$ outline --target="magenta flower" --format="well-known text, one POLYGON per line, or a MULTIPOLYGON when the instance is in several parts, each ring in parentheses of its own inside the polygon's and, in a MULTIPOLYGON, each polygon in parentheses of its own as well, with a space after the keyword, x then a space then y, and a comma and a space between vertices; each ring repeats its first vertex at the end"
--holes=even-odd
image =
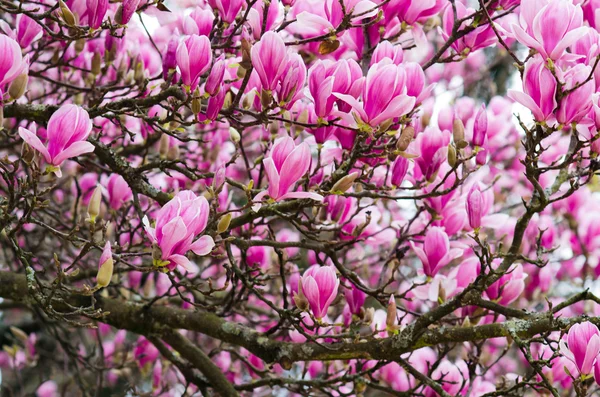
POLYGON ((304 86, 306 79, 306 67, 304 62, 299 54, 290 54, 286 69, 281 76, 281 82, 278 86, 277 91, 277 96, 278 106, 289 110, 297 100, 301 99, 304 95, 304 86))
POLYGON ((220 89, 223 82, 225 71, 225 62, 223 57, 219 57, 216 61, 212 67, 209 75, 207 78, 204 89, 206 93, 212 96, 216 95, 220 89))
POLYGON ((410 242, 411 246, 421 261, 422 262, 424 274, 430 277, 435 276, 441 268, 445 266, 454 259, 462 255, 462 250, 458 249, 450 249, 448 236, 442 228, 438 227, 431 227, 426 234, 424 241, 423 248, 417 247, 414 242, 410 242))
POLYGON ((109 179, 107 184, 107 188, 109 199, 109 204, 111 208, 117 211, 121 208, 124 203, 132 198, 132 191, 128 184, 122 176, 117 174, 112 174, 109 179))
POLYGON ((447 157, 447 147, 450 142, 451 135, 447 130, 441 131, 434 127, 428 127, 426 130, 418 135, 414 143, 420 155, 415 161, 416 167, 428 182, 434 179, 440 167, 447 157))
POLYGON ((470 226, 474 229, 477 229, 481 227, 481 219, 483 215, 483 199, 480 188, 478 183, 475 183, 468 192, 466 202, 466 209, 470 226))
POLYGON ((276 140, 270 152, 270 156, 262 160, 269 183, 268 189, 258 194, 254 200, 258 201, 268 194, 273 199, 277 201, 294 198, 309 198, 318 201, 322 201, 323 197, 318 194, 310 192, 294 192, 289 190, 308 172, 311 161, 310 149, 306 141, 296 146, 293 139, 289 137, 281 137, 276 140))
POLYGON ((384 11, 386 19, 387 20, 397 16, 401 22, 404 22, 409 25, 412 25, 416 22, 423 21, 438 13, 443 8, 446 3, 446 0, 422 0, 418 1, 410 0, 393 0, 384 6, 384 11))
POLYGON ((381 61, 385 58, 389 58, 393 63, 397 65, 401 64, 404 58, 404 53, 403 49, 401 45, 393 45, 387 40, 379 43, 375 49, 372 55, 371 61, 371 65, 372 65, 381 61))
POLYGON ((59 395, 58 386, 55 381, 49 380, 40 385, 36 391, 36 396, 39 397, 58 397, 59 395))
POLYGON ((47 129, 47 148, 34 132, 22 127, 19 128, 19 134, 23 140, 36 150, 41 153, 49 167, 49 171, 54 172, 59 178, 62 174, 59 166, 66 160, 86 153, 90 153, 94 151, 94 146, 86 140, 92 129, 92 123, 87 112, 82 108, 78 106, 69 104, 61 107, 52 115, 48 123, 47 129))
POLYGON ((332 100, 333 87, 335 78, 332 73, 328 75, 327 70, 326 63, 320 60, 319 60, 309 69, 308 76, 308 88, 314 103, 314 108, 316 116, 325 120, 331 113, 335 100, 335 96, 332 100))
POLYGON ((143 223, 147 234, 159 252, 154 258, 154 266, 159 267, 166 267, 171 271, 178 265, 188 269, 192 263, 184 256, 190 250, 200 256, 208 255, 215 245, 212 237, 205 235, 194 241, 193 240, 203 232, 206 227, 210 210, 208 202, 202 195, 198 197, 191 191, 187 190, 180 192, 157 212, 155 226, 151 227, 148 218, 144 216, 143 223))
POLYGON ((21 52, 21 48, 16 41, 6 35, 0 34, 0 52, 2 56, 0 59, 0 93, 2 92, 2 88, 23 73, 27 66, 26 62, 24 62, 21 52))
POLYGON ((315 318, 321 319, 327 315, 327 310, 337 295, 338 289, 340 282, 334 269, 329 266, 321 266, 315 265, 306 270, 300 281, 302 292, 308 301, 312 312, 315 318))
MULTIPOLYGON (((500 304, 505 306, 508 305, 517 299, 525 289, 525 279, 527 278, 527 274, 523 272, 523 267, 520 263, 512 266, 502 277, 486 289, 486 294, 489 299, 495 301, 500 304)), ((495 260, 493 264, 494 269, 499 265, 499 260, 495 260)))
POLYGON ((212 8, 217 10, 220 17, 225 23, 230 24, 234 21, 241 8, 245 4, 245 0, 208 0, 208 2, 212 8))
POLYGON ((366 299, 366 293, 356 287, 355 283, 350 283, 350 288, 345 289, 345 297, 351 314, 356 315, 360 314, 361 309, 363 306, 366 299))
MULTIPOLYGON (((565 96, 561 99, 559 108, 556 114, 557 121, 562 124, 569 124, 573 122, 577 123, 588 114, 592 106, 592 95, 595 91, 595 82, 593 77, 591 80, 580 86, 572 92, 565 96)), ((585 81, 592 71, 592 67, 581 64, 578 64, 571 68, 564 74, 558 70, 557 71, 560 80, 564 82, 563 90, 567 91, 572 89, 585 81)))
POLYGON ((129 22, 133 15, 137 10, 140 0, 123 0, 121 8, 121 14, 119 23, 123 25, 127 24, 129 22))
MULTIPOLYGON (((452 47, 458 54, 467 54, 481 48, 487 47, 495 43, 497 38, 491 26, 486 22, 482 22, 478 27, 461 38, 452 43, 452 47)), ((452 33, 455 20, 453 9, 449 4, 443 14, 442 27, 442 36, 444 40, 448 40, 452 33)), ((475 10, 471 8, 467 8, 462 2, 456 2, 456 18, 461 19, 474 14, 475 10)), ((459 30, 465 29, 474 22, 470 19, 462 23, 459 30)))
POLYGON ((264 34, 259 42, 254 45, 251 50, 251 57, 253 66, 259 77, 263 89, 269 91, 274 91, 280 78, 286 69, 288 61, 288 56, 283 39, 275 32, 269 31, 264 34))
POLYGON ((600 352, 600 332, 596 326, 590 322, 575 324, 570 328, 566 337, 566 344, 563 338, 559 344, 561 354, 576 365, 577 369, 581 375, 587 375, 592 373, 594 365, 600 352))
POLYGON ((86 0, 86 7, 84 12, 82 16, 82 21, 87 21, 88 26, 93 29, 98 29, 102 25, 102 21, 107 11, 108 7, 109 0, 86 0))
POLYGON ((406 73, 403 67, 398 65, 394 65, 389 59, 384 59, 383 61, 373 65, 369 70, 363 86, 362 99, 362 104, 351 95, 345 94, 333 93, 334 96, 350 105, 355 113, 355 117, 359 118, 359 124, 375 127, 384 122, 408 114, 414 107, 416 99, 407 95, 406 77, 406 73))
POLYGON ((189 87, 190 91, 194 91, 199 83, 200 76, 207 71, 211 64, 212 60, 212 53, 210 41, 206 36, 191 35, 183 42, 179 44, 176 55, 177 64, 180 70, 183 83, 189 87))
POLYGON ((16 37, 19 44, 22 48, 26 48, 33 42, 39 39, 43 36, 43 30, 42 26, 33 19, 23 14, 18 14, 16 28, 17 33, 16 37))
POLYGON ((208 36, 212 29, 214 18, 213 12, 209 9, 205 9, 198 7, 188 16, 184 17, 182 22, 183 26, 183 32, 188 35, 196 34, 202 36, 208 36))
POLYGON ((408 159, 404 157, 399 155, 394 161, 391 167, 390 173, 391 175, 390 181, 392 186, 399 187, 402 183, 407 173, 408 169, 409 163, 408 159))
POLYGON ((488 124, 487 111, 484 103, 481 107, 477 113, 474 121, 472 141, 473 145, 477 147, 481 147, 484 145, 487 134, 488 124))
POLYGON ((167 45, 166 51, 164 55, 162 64, 163 74, 163 79, 168 80, 170 73, 176 69, 177 65, 177 52, 179 44, 178 37, 178 31, 175 31, 174 35, 169 41, 167 45))
POLYGON ((545 61, 538 55, 526 62, 523 78, 523 88, 524 92, 513 90, 508 90, 508 96, 512 99, 526 107, 533 113, 534 117, 537 121, 546 121, 553 113, 557 106, 556 96, 557 84, 556 80, 552 73, 547 67, 545 61))
MULTIPOLYGON (((547 5, 541 8, 529 24, 525 21, 529 18, 521 17, 521 26, 514 24, 512 26, 514 35, 519 42, 526 46, 534 49, 540 53, 544 59, 549 58, 553 60, 557 60, 562 57, 568 47, 585 34, 588 28, 583 26, 583 12, 580 5, 575 5, 570 1, 554 0, 550 0, 547 5)), ((534 7, 523 7, 525 9, 534 7)))

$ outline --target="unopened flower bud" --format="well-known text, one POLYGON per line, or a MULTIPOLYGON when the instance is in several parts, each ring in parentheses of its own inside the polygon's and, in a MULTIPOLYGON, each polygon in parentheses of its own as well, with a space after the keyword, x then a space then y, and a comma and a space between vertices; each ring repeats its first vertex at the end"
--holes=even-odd
POLYGON ((386 312, 386 326, 389 328, 393 328, 396 326, 397 318, 397 309, 395 300, 394 295, 391 295, 388 304, 386 312))
POLYGON ((309 310, 309 303, 307 299, 304 295, 304 294, 299 291, 299 293, 294 295, 293 299, 295 304, 300 310, 304 312, 309 310))
POLYGON ((480 151, 477 152, 476 157, 476 163, 481 166, 485 165, 487 161, 487 150, 483 148, 481 148, 480 151))
POLYGON ((455 116, 453 123, 453 139, 456 146, 459 149, 465 148, 469 144, 465 140, 465 132, 464 125, 461 119, 455 116))
POLYGON ((232 142, 236 143, 236 144, 240 142, 241 138, 240 134, 235 128, 231 127, 229 129, 229 135, 232 142))
POLYGON ((88 217, 87 219, 90 223, 94 224, 96 220, 100 213, 100 209, 102 196, 102 190, 101 186, 97 186, 94 191, 92 195, 88 204, 87 213, 88 217))
POLYGON ((18 99, 24 94, 27 87, 28 79, 28 74, 21 74, 14 80, 12 82, 9 87, 9 94, 12 99, 18 99))
POLYGON ((161 159, 165 159, 167 156, 169 149, 169 136, 165 134, 163 134, 160 139, 159 144, 159 155, 161 159))
POLYGON ((100 287, 105 287, 109 285, 113 274, 114 262, 113 263, 112 252, 110 242, 107 241, 99 261, 99 269, 97 275, 97 285, 100 287))
POLYGON ((252 47, 250 42, 244 38, 241 38, 241 43, 242 59, 240 63, 240 66, 246 70, 248 70, 252 67, 251 56, 251 47, 252 47))
POLYGON ((18 340, 25 346, 28 342, 28 336, 24 331, 19 328, 12 326, 9 328, 14 337, 18 340))
POLYGON ((452 144, 451 143, 448 147, 448 164, 452 167, 454 167, 456 165, 457 159, 457 154, 455 146, 452 144))
POLYGON ((100 54, 97 52, 95 52, 92 58, 91 65, 91 73, 96 76, 98 76, 101 72, 101 66, 102 60, 100 54))
MULTIPOLYGON (((296 122, 304 124, 308 123, 309 118, 309 114, 307 109, 304 109, 298 116, 296 122)), ((303 132, 305 128, 304 126, 299 124, 294 124, 294 128, 297 133, 299 133, 303 132)))
POLYGON ((486 138, 488 125, 487 113, 485 105, 483 103, 475 118, 475 122, 473 128, 473 145, 477 147, 482 147, 484 144, 486 138))
POLYGON ((232 217, 232 213, 228 213, 223 216, 220 219, 217 226, 217 233, 220 234, 225 232, 228 230, 232 217))
POLYGON ((470 227, 476 230, 481 227, 481 223, 483 207, 483 199, 480 188, 478 183, 475 183, 471 188, 467 196, 466 203, 466 209, 470 227))
POLYGON ((134 74, 134 78, 135 82, 139 85, 143 85, 145 78, 145 69, 144 62, 141 60, 135 64, 134 74))
POLYGON ((77 19, 75 16, 66 4, 61 0, 59 0, 59 4, 60 14, 63 20, 67 25, 72 27, 76 25, 77 25, 77 19))
POLYGON ((359 175, 359 172, 354 172, 350 174, 345 176, 339 180, 335 183, 331 190, 333 192, 345 192, 352 187, 353 184, 359 175))
POLYGON ((202 110, 200 98, 196 97, 194 97, 191 102, 191 108, 192 112, 194 115, 198 115, 201 111, 202 110))
POLYGON ((399 138, 396 145, 396 149, 400 151, 405 151, 408 147, 412 140, 415 134, 415 129, 411 126, 407 126, 407 127, 403 129, 399 138))
POLYGON ((363 319, 364 323, 368 325, 371 324, 374 318, 374 309, 375 308, 371 307, 365 310, 363 319))

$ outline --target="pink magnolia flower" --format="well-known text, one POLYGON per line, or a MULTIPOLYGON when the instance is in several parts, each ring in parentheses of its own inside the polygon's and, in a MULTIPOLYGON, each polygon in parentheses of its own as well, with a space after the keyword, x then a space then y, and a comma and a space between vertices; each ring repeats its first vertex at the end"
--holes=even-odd
POLYGON ((339 109, 344 112, 348 112, 352 109, 349 104, 333 95, 335 93, 340 94, 349 95, 356 99, 360 96, 362 89, 364 78, 360 67, 357 62, 353 60, 323 61, 319 60, 309 69, 308 87, 315 106, 315 113, 319 118, 326 119, 330 116, 334 105, 337 102, 339 109))
POLYGON ((376 4, 369 0, 343 0, 343 8, 340 0, 326 0, 320 3, 324 7, 320 10, 308 10, 300 12, 296 17, 295 29, 301 34, 311 36, 315 36, 330 32, 334 32, 348 14, 354 17, 349 18, 353 22, 357 22, 363 19, 368 18, 377 14, 376 4))
POLYGON ((43 30, 42 26, 33 19, 23 14, 18 14, 16 28, 17 33, 16 38, 19 44, 22 48, 26 48, 33 42, 39 39, 43 36, 43 30))
POLYGON ((185 17, 182 22, 182 28, 184 33, 188 35, 196 34, 202 36, 208 36, 212 29, 214 18, 213 12, 209 9, 205 9, 198 6, 191 14, 185 17))
POLYGON ((136 11, 139 4, 141 0, 123 0, 122 4, 120 8, 120 19, 118 22, 123 25, 125 25, 129 22, 133 15, 136 11))
POLYGON ((394 160, 390 171, 391 175, 390 182, 392 186, 399 187, 402 183, 407 173, 408 169, 409 163, 408 159, 400 155, 394 160))
POLYGON ((473 184, 473 185, 468 193, 466 201, 466 209, 470 226, 474 229, 477 229, 481 227, 481 220, 483 213, 483 200, 480 188, 478 183, 473 184))
MULTIPOLYGON (((527 274, 523 272, 523 267, 520 263, 512 266, 502 277, 485 290, 488 298, 502 305, 508 305, 517 299, 525 289, 525 279, 527 278, 527 274)), ((499 261, 495 260, 493 266, 496 267, 499 265, 499 261)))
POLYGON ((186 190, 180 192, 157 212, 155 226, 151 227, 147 217, 143 218, 144 227, 148 236, 159 251, 154 256, 154 265, 158 267, 166 267, 171 271, 178 265, 188 269, 192 263, 184 256, 190 250, 201 256, 209 254, 215 245, 212 237, 205 235, 194 241, 193 240, 203 232, 206 227, 210 210, 208 202, 203 196, 196 196, 192 191, 186 190))
POLYGON ((0 53, 3 55, 0 59, 0 95, 4 86, 11 82, 21 74, 27 67, 26 61, 24 62, 19 44, 13 39, 0 33, 0 53))
MULTIPOLYGON (((162 64, 163 74, 163 80, 169 80, 169 74, 175 71, 178 63, 177 59, 177 55, 179 43, 178 38, 178 31, 176 30, 173 36, 169 41, 167 45, 162 64)), ((172 77, 175 77, 175 72, 172 77)))
POLYGON ((414 242, 410 242, 411 246, 423 264, 423 270, 425 275, 432 277, 436 275, 440 269, 448 264, 454 259, 462 255, 462 250, 458 249, 450 249, 448 236, 442 228, 433 226, 428 230, 424 240, 423 248, 417 247, 414 242))
POLYGON ((36 396, 39 397, 57 397, 60 395, 58 391, 58 387, 55 381, 49 380, 40 385, 36 391, 36 396))
POLYGON ((351 314, 357 315, 360 313, 361 309, 364 304, 366 298, 366 294, 361 290, 356 287, 354 283, 350 283, 350 288, 345 289, 345 297, 351 314))
MULTIPOLYGON (((513 24, 512 26, 513 32, 517 40, 524 45, 534 49, 540 53, 544 59, 549 58, 553 60, 557 60, 562 57, 567 47, 571 45, 577 40, 584 35, 588 28, 583 26, 583 12, 580 5, 574 5, 571 1, 555 0, 549 0, 547 4, 538 11, 532 21, 527 21, 528 18, 521 18, 521 25, 513 24)), ((527 8, 536 8, 532 6, 522 8, 528 12, 532 11, 527 8)))
POLYGON ((217 10, 220 18, 227 24, 231 24, 235 19, 245 2, 244 0, 208 0, 208 2, 212 8, 217 10))
POLYGON ((429 127, 417 136, 414 144, 420 156, 415 159, 415 163, 422 176, 428 181, 434 180, 440 167, 447 157, 447 147, 450 142, 451 135, 449 131, 441 131, 434 127, 429 127))
POLYGON ((41 153, 49 167, 50 170, 60 177, 62 174, 59 166, 66 160, 87 153, 94 152, 94 146, 86 140, 92 129, 92 123, 86 110, 78 106, 69 104, 61 107, 51 116, 46 130, 47 136, 47 148, 34 132, 22 127, 19 128, 19 134, 23 140, 36 150, 41 153))
POLYGON ((314 265, 306 270, 300 281, 302 292, 307 299, 313 314, 316 319, 321 319, 327 315, 327 311, 330 305, 337 296, 338 288, 340 282, 334 269, 329 266, 324 266, 314 265))
POLYGON ((94 29, 98 29, 102 25, 102 21, 108 9, 109 0, 86 0, 86 6, 85 11, 81 17, 81 21, 87 24, 90 28, 94 29))
POLYGON ((557 106, 556 96, 557 82, 551 71, 547 67, 545 62, 541 56, 537 55, 526 62, 523 78, 523 88, 524 92, 513 90, 508 90, 508 96, 512 99, 526 107, 533 113, 534 117, 537 121, 546 121, 553 113, 557 106))
POLYGON ((309 169, 311 161, 310 147, 304 142, 297 146, 292 138, 288 137, 281 137, 276 140, 270 152, 269 157, 263 159, 263 163, 269 183, 268 189, 258 194, 254 200, 258 201, 268 194, 273 199, 277 201, 293 198, 308 198, 319 201, 323 200, 322 196, 318 194, 310 192, 290 192, 290 190, 297 181, 305 175, 309 169))
POLYGON ((423 21, 439 13, 446 3, 446 0, 423 0, 419 1, 409 0, 392 0, 383 7, 386 20, 390 20, 394 17, 398 17, 400 21, 410 25, 423 21))
POLYGON ((294 104, 297 101, 304 96, 304 86, 306 79, 306 67, 304 62, 299 54, 290 54, 286 69, 281 76, 281 81, 276 91, 277 95, 278 106, 289 110, 294 104))
POLYGON ((275 32, 269 31, 264 34, 259 42, 254 45, 251 50, 251 58, 254 69, 258 75, 263 89, 269 91, 274 91, 280 78, 286 69, 288 61, 287 51, 283 39, 275 32))
MULTIPOLYGON (((580 86, 561 99, 559 108, 556 114, 557 121, 562 124, 569 124, 573 122, 578 122, 587 115, 592 107, 592 96, 595 90, 595 82, 593 77, 591 80, 580 86)), ((572 89, 585 81, 592 71, 592 67, 581 64, 578 64, 564 73, 557 71, 559 79, 564 82, 563 90, 567 91, 572 89)))
POLYGON ((160 354, 157 348, 148 340, 144 337, 140 336, 134 349, 134 356, 142 369, 148 364, 150 364, 156 361, 160 354))
POLYGON ((332 93, 339 99, 351 106, 360 125, 374 127, 388 120, 400 117, 409 113, 414 107, 416 99, 407 95, 407 82, 406 73, 403 67, 398 65, 394 65, 387 57, 383 61, 373 65, 369 70, 363 86, 362 99, 362 103, 352 96, 347 94, 332 93))
POLYGON ((117 174, 112 174, 109 179, 107 184, 107 188, 109 199, 109 203, 110 207, 116 211, 122 207, 123 203, 127 201, 132 198, 132 191, 128 184, 122 176, 117 174))
POLYGON ((488 124, 487 111, 484 103, 481 107, 476 115, 473 128, 473 133, 472 142, 474 146, 482 147, 484 145, 487 134, 488 124))
MULTIPOLYGON (((467 54, 481 48, 487 47, 495 43, 497 38, 491 26, 487 22, 483 22, 477 27, 463 37, 453 42, 452 47, 458 54, 467 54)), ((455 20, 453 7, 448 5, 443 15, 442 26, 442 36, 444 40, 448 40, 452 33, 455 20)), ((474 14, 475 10, 471 8, 467 8, 462 2, 456 2, 456 18, 461 19, 474 14)), ((467 28, 473 21, 470 19, 463 22, 459 29, 461 30, 467 28)))
POLYGON ((389 58, 393 63, 397 65, 401 64, 404 58, 403 49, 401 45, 393 45, 387 40, 379 43, 375 49, 372 55, 371 61, 371 65, 372 65, 381 61, 385 58, 389 58))
POLYGON ((177 64, 180 70, 183 83, 189 87, 190 91, 194 91, 198 85, 200 76, 207 71, 211 64, 212 60, 212 53, 210 41, 206 36, 191 35, 183 42, 179 44, 176 55, 177 64))
POLYGON ((590 322, 575 324, 570 328, 566 337, 566 344, 563 338, 559 344, 561 354, 575 364, 580 374, 585 375, 592 373, 594 365, 600 352, 600 332, 596 326, 590 322))
POLYGON ((210 73, 207 78, 204 89, 206 93, 212 96, 216 95, 220 89, 224 79, 225 69, 226 65, 223 57, 219 57, 214 64, 211 69, 210 73))

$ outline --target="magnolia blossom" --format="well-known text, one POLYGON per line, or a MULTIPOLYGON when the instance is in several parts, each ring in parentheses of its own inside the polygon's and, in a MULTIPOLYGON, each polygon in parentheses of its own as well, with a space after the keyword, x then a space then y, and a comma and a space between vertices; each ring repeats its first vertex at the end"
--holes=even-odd
POLYGON ((3 55, 0 58, 0 97, 4 86, 11 82, 24 72, 27 68, 27 64, 23 59, 20 46, 15 40, 5 35, 0 34, 0 53, 3 55))
POLYGON ((312 312, 315 318, 321 319, 327 315, 327 310, 337 295, 338 289, 340 282, 333 267, 316 265, 306 270, 299 282, 299 289, 301 285, 302 292, 308 301, 312 312))
POLYGON ((198 86, 200 76, 207 71, 210 66, 212 59, 211 45, 209 39, 205 36, 192 35, 183 42, 179 44, 176 55, 177 65, 180 70, 183 83, 192 91, 198 86))
POLYGON ((133 194, 131 189, 128 184, 122 176, 117 174, 110 175, 107 185, 107 189, 109 198, 109 202, 110 208, 115 210, 119 210, 122 206, 124 202, 130 200, 133 194))
POLYGON ((209 209, 208 201, 202 196, 196 196, 192 191, 186 190, 180 192, 156 213, 154 226, 151 226, 148 217, 144 217, 143 222, 146 233, 156 248, 153 254, 154 265, 172 270, 178 265, 191 270, 191 262, 184 256, 190 250, 196 254, 202 256, 209 254, 214 246, 214 242, 211 236, 205 235, 194 241, 205 229, 208 221, 209 209))
POLYGON ((430 277, 435 276, 440 269, 445 266, 453 260, 461 256, 463 251, 460 249, 450 248, 448 236, 442 228, 438 227, 431 227, 427 232, 424 239, 423 248, 418 247, 415 243, 411 241, 411 246, 421 261, 423 266, 423 270, 424 274, 430 277))
POLYGON ((508 96, 529 109, 537 121, 547 121, 552 115, 557 106, 556 95, 557 87, 557 83, 556 79, 548 68, 545 61, 541 56, 537 55, 526 62, 523 78, 523 92, 512 90, 508 90, 508 96))
POLYGON ((578 370, 581 375, 587 375, 592 373, 595 363, 600 352, 600 332, 596 325, 588 322, 575 324, 570 328, 566 338, 566 344, 564 339, 561 340, 559 345, 561 354, 575 364, 578 370))
POLYGON ((377 126, 382 123, 402 116, 409 113, 413 108, 416 102, 415 98, 407 95, 407 77, 404 67, 393 64, 389 58, 385 58, 380 62, 373 65, 369 70, 363 86, 362 97, 362 103, 352 96, 347 94, 332 93, 339 99, 345 102, 351 106, 359 125, 365 125, 373 127, 377 126))
POLYGON ((288 55, 282 38, 277 33, 269 31, 264 34, 259 42, 252 47, 251 53, 252 63, 264 90, 271 91, 275 89, 279 79, 286 69, 288 61, 288 55))
POLYGON ((65 105, 60 108, 51 116, 46 129, 47 141, 45 146, 36 134, 27 128, 19 127, 19 135, 24 141, 36 150, 41 153, 44 159, 49 166, 49 170, 54 173, 59 177, 62 175, 60 167, 65 160, 94 151, 94 147, 91 143, 86 141, 92 129, 92 123, 87 112, 82 108, 75 105, 65 105))
POLYGON ((293 139, 288 137, 283 137, 276 140, 270 152, 270 156, 264 159, 263 162, 269 183, 267 190, 260 193, 253 200, 258 201, 268 194, 273 199, 277 201, 295 198, 308 198, 319 201, 324 200, 321 195, 311 192, 298 192, 290 191, 295 183, 306 174, 310 166, 311 161, 310 148, 306 142, 296 145, 293 139))
MULTIPOLYGON (((583 26, 583 12, 580 5, 574 5, 571 1, 555 0, 549 0, 547 4, 538 11, 532 21, 527 21, 527 18, 521 18, 521 25, 513 24, 512 27, 513 32, 518 41, 526 46, 534 49, 540 53, 544 59, 549 58, 553 60, 557 60, 562 57, 567 47, 568 47, 585 34, 587 27, 583 26)), ((536 8, 533 6, 523 8, 530 13, 536 8)))

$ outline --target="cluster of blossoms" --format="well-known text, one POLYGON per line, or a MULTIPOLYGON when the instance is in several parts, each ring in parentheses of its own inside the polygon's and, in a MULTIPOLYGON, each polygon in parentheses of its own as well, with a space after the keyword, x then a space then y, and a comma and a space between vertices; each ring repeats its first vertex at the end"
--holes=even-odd
POLYGON ((39 397, 96 393, 166 396, 209 395, 369 396, 383 394, 409 396, 586 396, 600 393, 600 249, 600 219, 598 185, 600 142, 600 0, 80 0, 0 0, 0 291, 2 319, 9 326, 0 328, 2 384, 16 396, 36 392, 39 397), (26 385, 21 374, 34 374, 26 385))

